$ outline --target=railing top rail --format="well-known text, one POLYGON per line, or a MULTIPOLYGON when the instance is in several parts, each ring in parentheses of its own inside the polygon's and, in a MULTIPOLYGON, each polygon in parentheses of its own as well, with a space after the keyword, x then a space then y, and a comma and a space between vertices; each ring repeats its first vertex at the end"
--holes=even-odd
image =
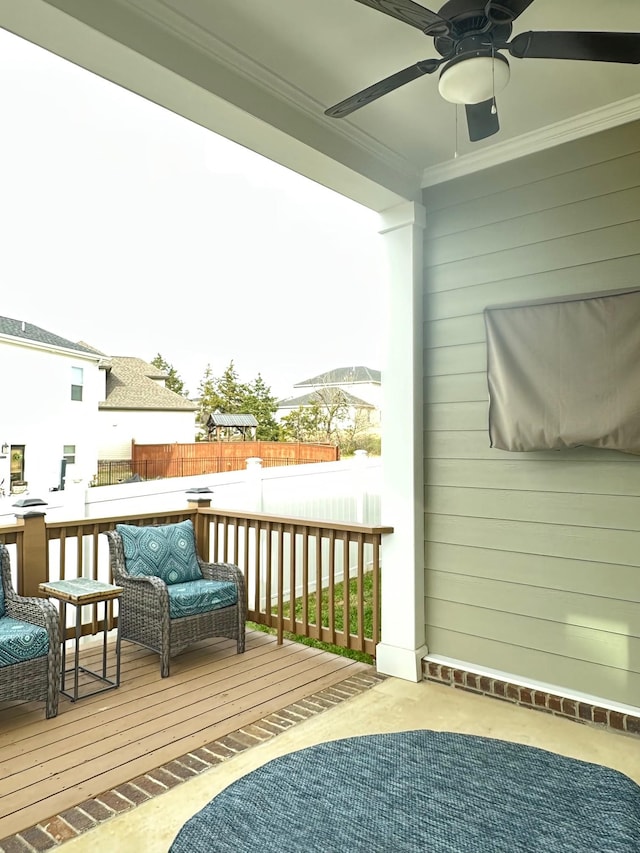
POLYGON ((57 522, 46 522, 46 526, 48 533, 71 528, 93 528, 97 526, 104 526, 106 530, 118 523, 127 523, 127 520, 134 521, 138 521, 147 519, 195 516, 198 511, 194 508, 185 508, 177 510, 161 510, 149 513, 137 513, 123 514, 98 518, 56 521, 57 522))
POLYGON ((357 522, 339 522, 325 519, 321 520, 292 516, 280 516, 257 512, 249 512, 245 510, 222 509, 212 507, 198 509, 199 514, 260 521, 278 524, 296 525, 316 528, 329 529, 375 535, 394 533, 394 527, 385 525, 369 525, 357 522))

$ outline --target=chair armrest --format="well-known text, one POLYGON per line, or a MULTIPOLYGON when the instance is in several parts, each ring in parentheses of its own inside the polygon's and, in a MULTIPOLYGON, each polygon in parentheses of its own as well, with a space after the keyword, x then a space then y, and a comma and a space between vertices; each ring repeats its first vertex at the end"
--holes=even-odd
POLYGON ((60 622, 58 610, 50 600, 33 597, 27 597, 16 595, 5 598, 5 611, 7 616, 46 628, 53 643, 58 643, 60 639, 60 622))
POLYGON ((137 576, 128 575, 120 577, 117 583, 123 588, 122 596, 126 597, 128 592, 138 595, 150 595, 156 597, 161 605, 168 606, 168 595, 166 583, 160 578, 156 576, 137 576))
POLYGON ((199 565, 204 579, 222 581, 230 581, 240 585, 244 586, 244 577, 241 571, 237 565, 229 563, 207 563, 198 558, 199 565))

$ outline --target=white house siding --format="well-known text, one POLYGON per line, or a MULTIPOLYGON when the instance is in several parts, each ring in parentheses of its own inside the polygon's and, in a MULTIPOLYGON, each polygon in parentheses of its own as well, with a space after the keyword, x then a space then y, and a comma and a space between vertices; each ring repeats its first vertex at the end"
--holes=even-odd
POLYGON ((124 410, 104 409, 99 412, 99 434, 98 457, 104 460, 131 459, 131 441, 142 444, 166 443, 189 443, 195 441, 195 411, 124 410))
MULTIPOLYGON (((61 462, 65 445, 75 445, 77 469, 88 478, 96 471, 96 438, 97 410, 102 391, 97 359, 80 353, 74 354, 31 345, 27 341, 17 344, 4 338, 0 342, 0 388, 2 401, 0 423, 0 444, 25 445, 25 477, 31 494, 46 496, 48 489, 59 484, 61 462), (72 367, 83 368, 83 386, 82 401, 71 401, 72 367)), ((0 461, 0 480, 5 480, 3 488, 7 490, 10 478, 10 460, 9 455, 0 461)))
POLYGON ((640 124, 634 123, 425 190, 428 221, 425 249, 425 358, 426 608, 427 642, 431 653, 629 705, 640 706, 640 459, 623 453, 585 449, 526 453, 503 452, 489 448, 485 337, 482 310, 489 305, 640 285, 640 124))

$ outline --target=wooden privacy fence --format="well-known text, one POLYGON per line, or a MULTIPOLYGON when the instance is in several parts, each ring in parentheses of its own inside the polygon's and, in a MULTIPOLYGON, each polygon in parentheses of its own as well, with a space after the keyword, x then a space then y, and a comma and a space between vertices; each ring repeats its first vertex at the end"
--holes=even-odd
MULTIPOLYGON (((44 581, 84 576, 111 582, 106 538, 102 534, 120 522, 134 524, 161 524, 193 519, 200 556, 207 561, 227 561, 239 564, 247 584, 248 620, 277 629, 279 642, 285 631, 373 655, 380 638, 380 577, 382 537, 393 532, 391 527, 309 520, 211 508, 209 499, 190 502, 189 508, 161 513, 49 523, 43 513, 31 512, 14 524, 0 527, 0 541, 9 547, 17 590, 24 595, 38 595, 38 585, 44 581)), ((99 630, 96 606, 83 608, 83 634, 92 634, 99 630)), ((110 625, 117 619, 117 603, 111 602, 110 625)), ((67 636, 71 636, 71 627, 67 625, 67 636)))
POLYGON ((99 475, 101 466, 104 474, 110 467, 130 465, 126 477, 136 475, 144 479, 186 476, 239 470, 245 467, 248 458, 261 458, 264 467, 338 461, 340 457, 339 449, 336 445, 294 442, 244 441, 213 441, 179 444, 142 444, 132 443, 131 460, 114 462, 99 461, 99 475))

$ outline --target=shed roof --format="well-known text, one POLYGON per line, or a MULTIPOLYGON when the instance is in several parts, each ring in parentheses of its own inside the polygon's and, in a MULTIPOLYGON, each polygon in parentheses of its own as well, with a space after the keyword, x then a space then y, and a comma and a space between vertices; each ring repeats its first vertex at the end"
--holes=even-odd
POLYGON ((217 426, 230 427, 257 427, 258 423, 254 415, 241 413, 230 414, 216 413, 211 413, 207 421, 207 426, 213 427, 217 426))

